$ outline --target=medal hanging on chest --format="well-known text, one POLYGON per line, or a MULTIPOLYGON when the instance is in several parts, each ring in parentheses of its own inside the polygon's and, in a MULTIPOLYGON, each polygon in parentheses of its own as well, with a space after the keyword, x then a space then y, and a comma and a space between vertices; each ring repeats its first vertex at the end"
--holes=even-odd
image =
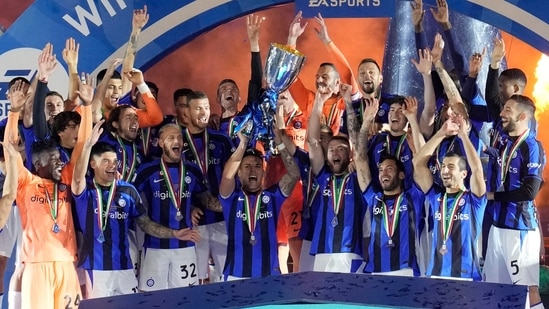
POLYGON ((51 198, 49 193, 45 185, 44 186, 47 201, 49 205, 51 218, 53 219, 52 232, 57 234, 61 230, 57 222, 58 212, 59 208, 58 193, 58 184, 54 182, 53 195, 53 199, 51 198))
POLYGON ((399 211, 404 198, 403 193, 399 194, 394 203, 392 214, 385 201, 381 200, 383 208, 382 218, 385 225, 385 229, 387 233, 388 239, 387 246, 390 248, 394 248, 395 246, 393 239, 394 232, 398 225, 400 216, 399 211))
POLYGON ((169 173, 169 169, 165 161, 161 158, 161 170, 163 175, 164 181, 167 187, 170 198, 173 206, 176 210, 175 219, 176 221, 180 221, 184 218, 181 211, 182 200, 183 194, 185 187, 185 181, 184 181, 186 173, 186 169, 182 159, 180 162, 179 171, 179 195, 177 195, 173 185, 174 182, 172 180, 169 173))
POLYGON ((441 248, 438 252, 442 255, 448 254, 447 242, 451 234, 454 222, 454 218, 456 214, 459 207, 460 200, 461 200, 465 192, 465 191, 460 190, 456 196, 448 212, 448 198, 447 193, 445 193, 442 201, 440 210, 441 216, 441 233, 442 243, 441 248))
POLYGON ((108 195, 106 204, 103 200, 103 192, 99 184, 94 180, 94 185, 97 197, 97 208, 98 206, 97 222, 100 232, 97 238, 96 238, 99 243, 105 242, 105 237, 104 232, 105 232, 108 220, 107 220, 110 209, 116 190, 116 180, 113 181, 109 187, 108 195))
POLYGON ((350 178, 350 174, 346 174, 339 182, 335 175, 331 177, 331 181, 330 185, 332 201, 332 207, 334 216, 331 222, 332 228, 336 228, 339 224, 338 219, 338 215, 344 199, 344 194, 345 188, 350 178))
POLYGON ((255 231, 257 222, 259 215, 259 211, 261 203, 262 191, 257 194, 255 202, 253 207, 249 195, 244 192, 242 192, 244 196, 244 207, 246 218, 247 223, 250 234, 250 243, 252 246, 256 244, 257 240, 255 236, 255 231))

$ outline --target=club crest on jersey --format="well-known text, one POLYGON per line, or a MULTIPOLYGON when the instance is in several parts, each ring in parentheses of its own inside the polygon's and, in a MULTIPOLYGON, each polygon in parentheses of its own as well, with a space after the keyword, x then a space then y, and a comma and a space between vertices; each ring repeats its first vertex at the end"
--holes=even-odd
POLYGON ((152 278, 151 278, 147 280, 146 283, 147 286, 150 287, 154 286, 155 282, 152 278))
POLYGON ((462 206, 465 205, 465 199, 460 199, 459 204, 458 202, 458 206, 462 206))
POLYGON ((513 154, 512 158, 515 159, 517 157, 517 153, 519 152, 515 151, 513 154))
POLYGON ((296 129, 301 129, 302 127, 302 122, 297 120, 295 122, 294 120, 293 127, 296 129))
POLYGON ((185 183, 190 184, 191 182, 191 177, 190 176, 186 176, 185 179, 185 183))
POLYGON ((208 147, 210 150, 214 150, 216 148, 215 144, 211 143, 210 142, 208 147))
POLYGON ((263 195, 262 200, 262 202, 266 204, 270 202, 270 197, 267 195, 263 195))
POLYGON ((385 110, 381 108, 378 110, 378 116, 381 117, 385 115, 385 110))
POLYGON ((121 207, 125 207, 126 205, 126 201, 122 198, 121 197, 118 201, 118 205, 121 207))
POLYGON ((67 189, 67 185, 64 184, 60 184, 59 187, 59 191, 62 192, 66 191, 67 189))

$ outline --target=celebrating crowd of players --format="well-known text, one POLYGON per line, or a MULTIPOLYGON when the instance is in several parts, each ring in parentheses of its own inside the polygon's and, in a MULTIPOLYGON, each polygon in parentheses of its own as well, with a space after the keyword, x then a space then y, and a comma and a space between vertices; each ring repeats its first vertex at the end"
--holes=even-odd
MULTIPOLYGON (((372 57, 362 60, 355 74, 331 38, 321 15, 315 16, 316 30, 331 60, 318 66, 315 91, 306 89, 299 77, 278 99, 273 131, 277 150, 267 163, 259 145, 250 145, 249 122, 238 133, 233 130, 240 100, 239 88, 231 78, 220 82, 216 96, 223 114, 210 116, 210 100, 205 93, 184 88, 174 91, 174 116, 163 116, 156 100, 158 86, 145 80, 141 71, 133 68, 139 34, 148 20, 147 8, 134 11, 131 34, 124 60, 116 60, 97 76, 97 85, 91 76, 78 73, 79 45, 71 38, 61 53, 70 73, 68 98, 47 88, 48 79, 58 64, 51 45, 47 44, 38 60, 38 76, 31 82, 15 77, 9 84, 10 113, 3 123, 2 197, 0 201, 1 255, 9 256, 17 236, 20 250, 9 296, 10 308, 56 308, 77 306, 82 299, 149 291, 220 281, 274 275, 287 272, 288 251, 293 259, 293 271, 328 271, 410 276, 446 277, 529 286, 529 305, 542 308, 538 290, 539 280, 540 233, 533 201, 541 185, 545 158, 543 147, 536 139, 533 100, 523 95, 527 76, 519 69, 499 70, 506 51, 502 40, 495 38, 484 97, 480 94, 476 78, 482 66, 485 51, 466 57, 448 19, 448 6, 441 0, 431 12, 443 29, 429 49, 423 30, 423 6, 421 0, 415 0, 411 6, 419 59, 413 62, 424 83, 423 105, 416 98, 383 93, 381 69, 372 57), (445 43, 455 66, 451 71, 440 61, 445 43), (489 143, 484 143, 479 131, 484 123, 492 124, 489 143), (114 69, 122 62, 122 75, 114 69)), ((252 15, 246 19, 251 51, 251 76, 246 104, 250 104, 261 95, 263 78, 258 36, 262 19, 252 15)), ((293 49, 306 27, 299 13, 290 25, 287 45, 293 49)), ((7 261, 0 259, 1 271, 7 261)))

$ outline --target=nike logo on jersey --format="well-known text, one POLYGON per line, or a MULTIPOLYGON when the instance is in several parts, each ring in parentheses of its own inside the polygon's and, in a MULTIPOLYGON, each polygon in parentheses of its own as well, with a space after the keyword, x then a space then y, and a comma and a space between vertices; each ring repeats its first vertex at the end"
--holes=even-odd
POLYGON ((511 283, 514 285, 515 285, 522 279, 518 279, 520 280, 514 281, 511 283))
POLYGON ((158 183, 164 180, 165 179, 155 179, 154 178, 153 183, 158 183))
POLYGON ((240 197, 238 197, 238 201, 244 201, 244 198, 240 197))

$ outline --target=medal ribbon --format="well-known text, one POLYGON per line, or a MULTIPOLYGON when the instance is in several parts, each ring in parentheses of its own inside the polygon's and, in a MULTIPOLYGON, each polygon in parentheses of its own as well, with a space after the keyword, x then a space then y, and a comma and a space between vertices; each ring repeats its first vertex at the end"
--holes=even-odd
POLYGON ((228 122, 229 122, 228 129, 228 136, 231 137, 233 135, 234 125, 235 127, 234 122, 234 116, 230 118, 228 122))
POLYGON ((184 164, 182 159, 180 162, 179 173, 180 177, 179 182, 179 194, 177 197, 173 186, 173 182, 170 176, 168 167, 166 163, 162 157, 161 159, 161 170, 163 174, 163 177, 169 192, 170 198, 173 204, 177 211, 180 211, 181 203, 181 198, 185 183, 184 179, 186 171, 184 164))
POLYGON ((307 201, 308 207, 311 207, 314 200, 319 190, 320 185, 315 186, 314 184, 312 168, 310 166, 308 174, 307 189, 307 201))
MULTIPOLYGON (((394 153, 395 156, 400 159, 402 153, 403 147, 403 145, 406 139, 406 133, 404 133, 400 138, 400 139, 397 145, 396 153, 394 153)), ((391 151, 391 140, 390 135, 388 132, 386 136, 386 140, 387 148, 386 146, 387 152, 387 153, 392 154, 391 151)))
POLYGON ((458 206, 459 202, 465 193, 466 191, 460 190, 456 196, 453 202, 450 211, 450 215, 447 219, 448 212, 447 214, 447 203, 448 196, 447 198, 447 193, 445 193, 441 204, 441 231, 443 239, 443 242, 446 242, 450 234, 453 227, 454 220, 453 219, 457 211, 458 206))
POLYGON ((517 150, 524 141, 525 141, 529 134, 530 129, 526 129, 517 139, 513 144, 509 150, 509 143, 507 143, 503 153, 502 155, 501 174, 502 176, 501 181, 501 185, 503 185, 506 179, 512 159, 517 150))
POLYGON ((97 196, 98 208, 98 227, 100 228, 101 232, 105 231, 107 223, 108 211, 114 197, 116 190, 116 180, 113 181, 110 186, 106 204, 103 203, 103 196, 101 188, 98 183, 94 179, 94 185, 96 192, 97 196))
POLYGON ((331 127, 339 113, 337 106, 338 101, 334 102, 330 110, 329 116, 328 116, 326 125, 331 127))
POLYGON ((122 140, 117 134, 116 136, 117 140, 122 150, 122 172, 121 172, 123 180, 128 181, 133 174, 136 167, 137 155, 137 148, 135 142, 132 142, 132 151, 133 149, 132 159, 130 164, 128 164, 129 158, 127 157, 127 153, 124 142, 122 140), (130 168, 127 172, 127 166, 130 165, 130 168))
POLYGON ((208 171, 209 146, 209 135, 207 131, 208 130, 204 130, 204 134, 203 145, 204 152, 203 159, 199 155, 197 146, 188 130, 185 130, 185 135, 188 141, 188 143, 195 158, 197 164, 200 168, 204 176, 206 176, 208 171))
POLYGON ((295 117, 297 113, 297 109, 294 108, 293 110, 288 117, 285 123, 285 127, 287 128, 290 124, 291 122, 295 117))
POLYGON ((389 208, 383 199, 381 201, 383 208, 383 220, 385 224, 388 237, 391 238, 393 237, 395 227, 398 226, 399 218, 399 210, 402 203, 404 199, 404 195, 402 192, 397 198, 393 206, 393 213, 391 217, 390 213, 389 208))
POLYGON ((332 176, 331 182, 332 204, 335 217, 336 215, 337 217, 344 195, 344 190, 346 186, 346 185, 350 178, 350 174, 346 174, 343 178, 339 186, 337 185, 337 181, 335 176, 332 176))
POLYGON ((45 191, 47 200, 50 208, 50 214, 54 222, 55 223, 56 223, 58 212, 58 184, 54 182, 53 197, 53 202, 45 185, 44 187, 45 191))
POLYGON ((257 196, 254 207, 252 209, 251 206, 250 197, 243 190, 242 192, 244 196, 244 206, 247 220, 247 224, 251 235, 253 235, 258 217, 259 213, 259 208, 261 204, 261 200, 262 192, 261 190, 257 195, 257 196))
POLYGON ((150 140, 151 128, 149 127, 145 128, 141 128, 142 138, 142 144, 143 148, 142 148, 145 155, 147 155, 150 144, 150 140))

